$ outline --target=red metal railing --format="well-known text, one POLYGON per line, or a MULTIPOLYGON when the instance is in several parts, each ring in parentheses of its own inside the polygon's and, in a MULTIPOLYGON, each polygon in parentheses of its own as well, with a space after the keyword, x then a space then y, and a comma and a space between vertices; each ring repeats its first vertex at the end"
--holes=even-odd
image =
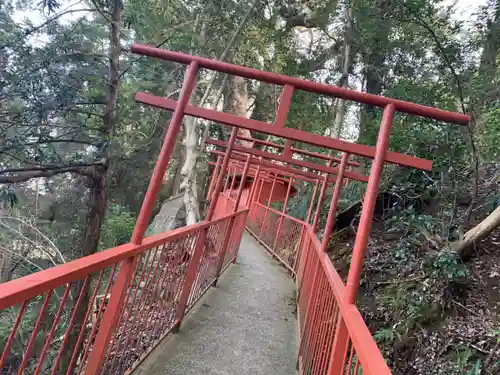
MULTIPOLYGON (((324 240, 320 242, 315 232, 318 221, 319 213, 317 209, 313 224, 309 224, 312 218, 313 205, 318 189, 318 183, 314 187, 314 191, 305 222, 285 213, 292 185, 293 178, 289 178, 287 191, 281 211, 271 208, 271 199, 277 179, 276 174, 271 181, 260 179, 257 170, 253 170, 254 182, 248 189, 250 209, 247 219, 247 229, 255 238, 295 276, 298 290, 297 306, 298 342, 299 351, 297 364, 300 374, 322 375, 365 374, 382 375, 391 373, 384 360, 356 306, 345 298, 345 286, 326 253, 327 240, 331 234, 332 220, 337 207, 345 169, 348 164, 348 154, 343 154, 331 202, 327 227, 324 234, 324 240), (266 204, 262 203, 261 189, 265 181, 272 183, 266 204)), ((324 177, 318 205, 323 201, 328 179, 324 177)), ((227 184, 227 190, 222 194, 227 200, 232 200, 231 185, 227 184)))
POLYGON ((96 336, 104 329, 103 316, 108 310, 113 296, 111 292, 118 281, 118 271, 128 259, 134 258, 133 275, 126 289, 123 304, 119 306, 116 327, 111 334, 102 368, 104 374, 122 374, 132 369, 169 333, 180 323, 179 318, 194 305, 219 276, 219 261, 223 263, 225 269, 235 258, 248 210, 241 210, 208 222, 204 222, 144 239, 141 245, 127 244, 4 284, 0 290, 0 310, 2 326, 8 327, 9 332, 1 346, 0 370, 2 374, 95 374, 88 369, 95 351, 96 336), (189 268, 195 269, 193 280, 189 280, 189 268), (187 294, 187 304, 182 305, 182 294, 187 294), (235 222, 230 233, 226 232, 231 221, 235 222), (201 249, 201 255, 195 261, 197 248, 201 249), (202 247, 197 245, 202 237, 205 241, 202 247), (227 248, 222 248, 225 240, 230 244, 227 248))
POLYGON ((293 273, 302 232, 306 224, 302 221, 266 206, 256 201, 252 201, 247 222, 247 228, 251 234, 259 240, 266 248, 270 252, 288 269, 293 273))
POLYGON ((355 305, 346 303, 345 298, 345 286, 326 253, 322 251, 321 244, 309 226, 306 235, 297 270, 298 298, 297 304, 299 335, 299 371, 303 374, 345 374, 365 374, 376 375, 389 374, 391 373, 355 305))

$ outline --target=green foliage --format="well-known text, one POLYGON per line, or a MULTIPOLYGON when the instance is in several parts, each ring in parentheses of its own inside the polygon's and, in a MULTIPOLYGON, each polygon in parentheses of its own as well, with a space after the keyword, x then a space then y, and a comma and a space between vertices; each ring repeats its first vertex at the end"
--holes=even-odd
MULTIPOLYGON (((396 337, 405 336, 417 326, 421 326, 430 322, 435 319, 438 314, 436 307, 431 298, 420 289, 419 285, 414 283, 395 280, 385 289, 383 294, 378 299, 378 303, 388 309, 393 316, 396 323, 392 328, 394 332, 392 338, 396 337)), ((385 331, 381 331, 379 336, 380 340, 390 334, 385 331)))
POLYGON ((453 347, 453 349, 450 353, 450 357, 456 366, 459 370, 456 374, 479 375, 481 374, 481 359, 476 359, 473 363, 472 361, 476 355, 474 351, 469 345, 460 344, 453 347))
POLYGON ((1 208, 3 204, 8 207, 12 209, 15 205, 19 203, 19 201, 16 193, 15 190, 9 187, 4 187, 0 186, 0 206, 1 208))
POLYGON ((500 144, 500 107, 496 106, 486 112, 485 118, 484 120, 486 125, 481 133, 481 152, 488 160, 497 161, 500 157, 499 149, 498 145, 500 144))
POLYGON ((116 205, 111 205, 109 206, 105 221, 101 230, 101 236, 100 245, 101 249, 106 249, 129 242, 135 225, 135 216, 129 212, 126 211, 123 207, 116 205))
POLYGON ((424 263, 424 268, 427 274, 432 277, 439 277, 451 281, 465 278, 468 274, 467 270, 463 264, 458 260, 457 254, 451 251, 443 251, 432 256, 428 257, 424 263))
POLYGON ((395 330, 391 327, 387 328, 380 329, 373 334, 373 336, 374 340, 380 343, 390 343, 394 341, 396 337, 395 330))
POLYGON ((358 202, 363 198, 366 188, 366 184, 359 181, 349 181, 349 184, 343 188, 341 192, 341 196, 339 200, 339 211, 347 208, 354 202, 358 202))
POLYGON ((437 224, 434 218, 430 215, 418 212, 412 205, 407 208, 400 211, 398 207, 393 207, 393 212, 386 223, 389 227, 388 232, 402 232, 404 237, 413 232, 418 231, 421 227, 433 232, 437 224))
MULTIPOLYGON (((298 190, 294 196, 290 198, 288 204, 287 209, 287 213, 292 216, 301 220, 305 220, 307 215, 312 198, 314 189, 314 185, 310 183, 304 183, 299 186, 298 190)), ((319 192, 317 192, 315 199, 314 207, 316 208, 319 192)))
POLYGON ((466 374, 469 375, 480 375, 481 373, 481 360, 479 359, 477 359, 473 369, 472 369, 466 374))

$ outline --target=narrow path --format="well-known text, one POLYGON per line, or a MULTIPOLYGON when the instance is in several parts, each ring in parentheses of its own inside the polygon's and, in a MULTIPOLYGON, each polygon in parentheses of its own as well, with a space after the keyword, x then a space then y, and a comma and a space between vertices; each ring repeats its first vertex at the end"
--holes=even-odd
POLYGON ((236 265, 230 266, 222 276, 216 288, 211 288, 186 317, 178 334, 170 335, 145 361, 133 374, 138 375, 248 375, 253 374, 285 375, 295 374, 296 354, 296 324, 294 295, 296 285, 280 265, 271 258, 252 236, 244 232, 236 265))

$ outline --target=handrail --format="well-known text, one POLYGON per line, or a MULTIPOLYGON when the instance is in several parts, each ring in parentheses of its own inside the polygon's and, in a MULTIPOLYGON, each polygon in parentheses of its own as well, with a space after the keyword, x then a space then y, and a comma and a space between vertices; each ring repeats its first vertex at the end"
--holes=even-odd
POLYGON ((321 244, 315 233, 312 231, 312 227, 308 224, 307 231, 309 238, 313 243, 321 264, 329 281, 336 298, 342 317, 346 325, 357 354, 361 359, 361 363, 365 364, 369 363, 369 366, 363 367, 363 371, 369 375, 390 374, 390 370, 385 361, 381 355, 369 355, 368 353, 381 353, 357 308, 354 304, 345 304, 344 299, 345 286, 339 275, 326 253, 321 253, 321 244))
POLYGON ((390 374, 391 371, 382 355, 373 355, 374 352, 380 354, 380 351, 375 342, 372 335, 368 329, 364 320, 359 311, 355 305, 345 305, 340 304, 339 306, 350 337, 356 350, 356 353, 360 359, 360 361, 363 366, 363 371, 368 375, 373 375, 390 374), (362 350, 357 349, 362 347, 362 350))
POLYGON ((285 218, 287 218, 300 224, 305 224, 305 222, 298 219, 287 214, 276 210, 270 207, 266 206, 259 202, 255 201, 251 203, 256 205, 282 216, 285 218))
POLYGON ((79 280, 87 275, 134 256, 144 250, 152 248, 168 241, 172 241, 231 217, 237 216, 249 210, 244 208, 243 210, 223 216, 209 222, 205 221, 187 226, 175 229, 168 232, 152 236, 145 238, 142 244, 138 245, 130 243, 122 245, 85 257, 42 271, 16 279, 0 285, 0 310, 7 308, 36 296, 48 290, 51 290, 74 280, 79 280))

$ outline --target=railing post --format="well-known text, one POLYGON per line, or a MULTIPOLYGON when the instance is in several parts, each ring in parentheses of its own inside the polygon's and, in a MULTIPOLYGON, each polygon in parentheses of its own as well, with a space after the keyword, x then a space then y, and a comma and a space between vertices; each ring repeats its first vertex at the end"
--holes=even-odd
MULTIPOLYGON (((253 200, 255 192, 257 189, 257 187, 259 179, 260 168, 261 164, 259 163, 257 166, 256 171, 254 175, 254 180, 251 187, 250 192, 247 198, 247 202, 246 203, 247 207, 251 207, 250 206, 254 200, 254 198, 253 200)), ((260 160, 262 160, 262 157, 260 157, 260 160)))
MULTIPOLYGON (((312 226, 313 232, 317 232, 319 221, 319 219, 322 203, 323 202, 328 184, 329 175, 330 174, 326 173, 325 174, 319 196, 315 214, 312 226)), ((332 160, 328 160, 328 167, 331 167, 332 163, 332 160)))
POLYGON ((309 224, 312 214, 314 206, 314 204, 318 188, 319 184, 319 180, 316 180, 315 183, 314 187, 311 201, 309 207, 306 219, 306 224, 309 224))
POLYGON ((337 323, 329 364, 327 375, 343 375, 345 370, 345 361, 347 353, 349 342, 349 334, 347 328, 343 319, 339 312, 339 317, 337 323))
POLYGON ((327 219, 325 230, 323 237, 321 246, 322 252, 326 253, 329 240, 332 233, 335 222, 336 217, 335 217, 337 209, 340 196, 341 189, 343 184, 343 177, 349 154, 345 153, 342 156, 341 162, 339 167, 334 190, 331 200, 329 212, 327 219))
MULTIPOLYGON (((236 217, 234 216, 230 218, 228 226, 226 230, 224 241, 218 255, 218 263, 217 268, 216 277, 212 285, 215 287, 217 284, 223 265, 226 254, 230 240, 233 235, 234 224, 236 217)), ((235 206, 233 210, 233 214, 237 212, 242 193, 243 188, 248 172, 250 164, 250 155, 248 155, 244 168, 242 175, 240 184, 235 202, 235 206)), ((234 261, 236 260, 237 252, 236 252, 234 261)))
POLYGON ((228 189, 229 182, 231 178, 231 167, 229 164, 227 171, 227 178, 226 178, 223 190, 221 191, 221 195, 225 197, 226 197, 224 204, 224 211, 226 210, 228 201, 228 196, 226 196, 226 191, 227 193, 228 189))
MULTIPOLYGON (((263 208, 259 205, 262 203, 260 203, 265 177, 267 177, 267 172, 265 172, 261 178, 259 180, 260 186, 258 187, 258 191, 257 198, 253 201, 259 204, 255 206, 259 208, 255 211, 255 216, 257 227, 259 222, 258 218, 261 217, 263 218, 263 215, 259 215, 259 213, 262 209, 263 208)), ((264 224, 263 220, 261 224, 261 229, 259 230, 259 234, 264 224)), ((257 232, 254 232, 255 236, 259 236, 257 232)))
MULTIPOLYGON (((306 296, 307 298, 306 308, 304 320, 303 330, 299 339, 299 346, 297 362, 297 367, 300 358, 303 353, 305 340, 307 340, 311 337, 311 333, 312 327, 310 327, 311 323, 314 319, 317 309, 314 309, 311 316, 311 311, 316 305, 318 296, 320 292, 316 287, 317 281, 318 269, 322 266, 318 258, 312 277, 312 282, 309 288, 309 296, 306 296)), ((313 248, 313 250, 309 249, 309 251, 315 251, 313 248)))
POLYGON ((305 223, 302 227, 300 236, 299 240, 297 256, 296 257, 293 268, 296 272, 297 271, 298 263, 302 252, 304 237, 306 234, 306 229, 309 224, 312 214, 315 200, 319 184, 319 180, 316 179, 311 200, 308 211, 307 216, 305 219, 305 223))
MULTIPOLYGON (((150 216, 163 180, 181 125, 184 116, 184 112, 196 83, 196 78, 198 70, 198 63, 194 60, 187 68, 180 96, 169 126, 143 202, 139 213, 131 240, 132 244, 141 244, 149 221, 150 216)), ((135 256, 122 261, 115 283, 112 288, 109 301, 96 337, 85 371, 84 375, 94 375, 99 374, 106 356, 110 339, 121 317, 119 312, 123 310, 123 302, 135 268, 135 256)))
POLYGON ((233 170, 233 175, 230 187, 228 193, 228 199, 226 200, 226 204, 231 200, 232 192, 234 188, 236 180, 237 169, 236 165, 233 170))
POLYGON ((261 196, 262 194, 263 187, 265 180, 265 176, 266 178, 268 174, 266 172, 262 178, 260 178, 260 184, 257 196, 257 202, 260 203, 261 196))
POLYGON ((244 167, 241 178, 240 184, 235 201, 235 207, 233 211, 234 213, 238 211, 239 202, 240 202, 242 194, 246 179, 247 178, 250 166, 250 161, 251 157, 252 156, 248 155, 244 167))
POLYGON ((217 158, 217 161, 212 174, 211 180, 207 194, 207 201, 210 201, 213 188, 216 181, 218 175, 218 171, 220 166, 221 161, 221 157, 219 155, 217 158))
MULTIPOLYGON (((291 190, 291 188, 293 184, 293 176, 289 178, 289 185, 288 185, 285 199, 282 210, 282 214, 286 213, 286 209, 288 202, 291 190)), ((283 219, 283 215, 279 218, 278 226, 274 243, 272 249, 275 250, 280 233, 282 227, 283 219)))
MULTIPOLYGON (((327 172, 323 179, 319 197, 318 198, 318 202, 312 226, 313 233, 316 233, 318 229, 320 211, 324 198, 326 194, 326 190, 328 185, 329 174, 327 172)), ((310 206, 308 214, 308 219, 307 223, 309 222, 312 211, 314 199, 315 195, 314 196, 310 206)), ((333 164, 333 160, 329 160, 327 164, 329 168, 333 164)), ((298 295, 300 298, 301 291, 300 287, 298 291, 298 295)), ((315 188, 315 194, 317 190, 317 184, 315 188)))
POLYGON ((206 237, 208 233, 208 227, 201 229, 197 237, 193 253, 189 263, 188 268, 176 311, 175 322, 172 332, 177 333, 184 317, 190 294, 194 282, 196 278, 196 274, 206 241, 206 237))
POLYGON ((267 204, 267 208, 264 215, 264 220, 259 234, 259 238, 262 238, 262 234, 264 229, 266 225, 267 215, 268 217, 269 210, 273 195, 277 177, 276 173, 274 173, 274 177, 267 204))

